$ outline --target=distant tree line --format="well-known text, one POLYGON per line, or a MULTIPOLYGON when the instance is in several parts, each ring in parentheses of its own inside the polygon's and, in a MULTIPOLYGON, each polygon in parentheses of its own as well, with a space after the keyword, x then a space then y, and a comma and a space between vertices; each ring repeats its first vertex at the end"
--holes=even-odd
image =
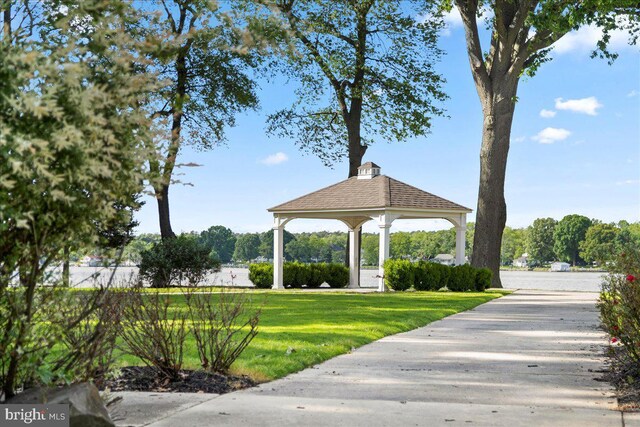
MULTIPOLYGON (((624 221, 609 223, 575 214, 566 216, 559 221, 552 218, 538 218, 527 228, 516 228, 506 227, 502 238, 501 265, 511 265, 514 260, 527 253, 529 265, 543 265, 556 260, 567 262, 575 266, 595 263, 601 264, 611 259, 614 253, 629 244, 640 245, 640 222, 631 223, 624 221)), ((273 252, 273 231, 258 233, 235 233, 229 228, 218 225, 201 232, 186 233, 207 247, 214 257, 224 264, 235 262, 246 262, 258 259, 271 260, 273 252)), ((292 233, 285 231, 285 260, 309 263, 316 262, 344 262, 347 233, 322 231, 318 232, 292 233)), ((391 234, 390 257, 416 260, 429 260, 440 254, 455 254, 455 228, 446 230, 430 231, 396 232, 391 234)), ((158 234, 140 234, 127 245, 123 257, 133 263, 139 262, 141 252, 151 247, 161 239, 158 234)), ((361 257, 363 265, 377 265, 379 237, 376 233, 362 233, 361 257)), ((474 233, 474 223, 468 223, 467 229, 465 253, 470 260, 474 233)))

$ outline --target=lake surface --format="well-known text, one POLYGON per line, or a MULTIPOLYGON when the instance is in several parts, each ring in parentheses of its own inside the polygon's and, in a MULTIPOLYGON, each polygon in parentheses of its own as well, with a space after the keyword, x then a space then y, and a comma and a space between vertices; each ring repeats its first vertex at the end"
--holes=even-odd
MULTIPOLYGON (((544 272, 522 271, 501 271, 501 277, 503 286, 508 289, 526 289, 599 292, 604 273, 598 272, 544 272)), ((100 283, 107 283, 113 269, 96 267, 71 267, 71 280, 73 284, 83 287, 95 286, 96 280, 100 283)), ((207 285, 221 285, 252 286, 248 276, 248 268, 223 268, 221 272, 209 275, 206 281, 207 285)), ((361 287, 377 288, 377 270, 363 269, 361 273, 361 287)), ((137 267, 119 267, 114 276, 115 282, 124 282, 128 281, 137 274, 137 267)))

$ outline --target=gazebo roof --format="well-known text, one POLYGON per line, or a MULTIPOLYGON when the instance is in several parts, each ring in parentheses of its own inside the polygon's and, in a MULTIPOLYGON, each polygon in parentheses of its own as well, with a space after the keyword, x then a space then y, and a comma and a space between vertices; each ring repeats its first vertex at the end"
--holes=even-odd
MULTIPOLYGON (((277 213, 331 211, 342 210, 347 211, 380 209, 393 208, 468 213, 472 210, 465 207, 397 180, 384 175, 377 175, 367 179, 361 179, 353 177, 340 182, 268 209, 269 212, 277 213)), ((361 167, 380 167, 369 162, 361 167)))

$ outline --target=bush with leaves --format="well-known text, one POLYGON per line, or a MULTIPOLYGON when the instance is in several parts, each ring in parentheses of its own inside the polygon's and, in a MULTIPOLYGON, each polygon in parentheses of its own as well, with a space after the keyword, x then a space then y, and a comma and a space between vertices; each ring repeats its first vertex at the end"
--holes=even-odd
POLYGON ((216 294, 187 291, 183 292, 191 321, 191 331, 195 340, 202 367, 207 370, 215 372, 227 372, 232 364, 246 348, 257 334, 260 315, 260 309, 255 308, 249 294, 243 292, 223 291, 216 294))
POLYGON ((446 285, 443 281, 442 267, 447 267, 440 264, 423 261, 419 261, 416 265, 414 286, 416 290, 425 291, 432 291, 437 290, 446 285))
POLYGON ((468 264, 464 264, 462 265, 455 266, 450 269, 450 275, 447 284, 447 286, 450 290, 455 292, 470 291, 475 289, 476 273, 476 269, 468 264))
POLYGON ((249 265, 249 278, 252 283, 258 288, 267 289, 272 288, 273 284, 273 265, 269 263, 255 263, 249 265))
POLYGON ((182 368, 184 345, 188 333, 189 321, 189 312, 178 307, 175 301, 176 295, 162 294, 155 292, 145 292, 141 287, 134 287, 123 291, 126 295, 122 316, 120 336, 123 342, 122 348, 124 352, 135 356, 148 366, 154 368, 159 378, 173 380, 178 378, 179 372, 182 368))
POLYGON ((119 219, 118 205, 130 206, 131 195, 141 191, 144 180, 149 178, 144 163, 149 157, 148 147, 154 132, 149 120, 150 112, 142 108, 149 94, 161 89, 157 76, 135 71, 143 67, 143 56, 135 54, 138 43, 120 29, 136 22, 137 14, 126 1, 85 0, 81 2, 68 2, 68 8, 53 7, 47 2, 26 2, 1 2, 5 20, 0 49, 0 203, 0 381, 3 398, 11 398, 24 384, 35 383, 46 385, 62 377, 73 379, 76 374, 63 366, 51 373, 50 349, 61 341, 60 331, 41 325, 40 321, 49 322, 60 314, 61 300, 67 294, 39 288, 47 281, 46 273, 49 268, 64 259, 64 252, 99 243, 101 237, 97 226, 116 226, 119 219), (11 283, 20 283, 18 288, 9 287, 11 283))
POLYGON ((141 279, 149 282, 151 287, 160 288, 185 285, 196 286, 212 271, 219 268, 220 264, 210 254, 210 250, 192 236, 182 235, 175 238, 165 239, 155 244, 152 248, 141 253, 141 261, 139 265, 139 275, 141 279))
POLYGON ((492 271, 487 268, 480 268, 476 270, 475 281, 475 290, 481 292, 487 289, 491 286, 492 271))
POLYGON ((309 288, 318 288, 326 281, 327 273, 327 264, 323 263, 316 263, 307 265, 309 271, 308 275, 307 286, 309 288))
POLYGON ((613 343, 621 343, 626 351, 626 355, 631 361, 636 363, 640 362, 640 248, 628 246, 616 259, 610 266, 610 273, 604 280, 598 304, 601 320, 613 343))
POLYGON ((397 259, 387 259, 384 264, 384 273, 386 284, 392 289, 398 291, 403 291, 412 287, 414 283, 414 268, 411 262, 407 260, 397 259))
POLYGON ((350 274, 349 270, 350 269, 343 264, 336 263, 326 264, 326 273, 325 280, 331 288, 342 288, 346 287, 349 283, 350 274))

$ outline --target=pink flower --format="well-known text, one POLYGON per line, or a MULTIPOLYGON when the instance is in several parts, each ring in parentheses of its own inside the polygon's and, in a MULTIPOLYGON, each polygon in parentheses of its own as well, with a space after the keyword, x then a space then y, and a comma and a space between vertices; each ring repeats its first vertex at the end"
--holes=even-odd
POLYGON ((627 275, 626 280, 631 283, 632 283, 636 280, 635 276, 631 275, 627 275))
POLYGON ((614 337, 611 339, 611 343, 615 343, 619 340, 615 337, 614 337))
POLYGON ((618 331, 619 329, 620 328, 616 325, 615 325, 611 328, 615 331, 618 331))

